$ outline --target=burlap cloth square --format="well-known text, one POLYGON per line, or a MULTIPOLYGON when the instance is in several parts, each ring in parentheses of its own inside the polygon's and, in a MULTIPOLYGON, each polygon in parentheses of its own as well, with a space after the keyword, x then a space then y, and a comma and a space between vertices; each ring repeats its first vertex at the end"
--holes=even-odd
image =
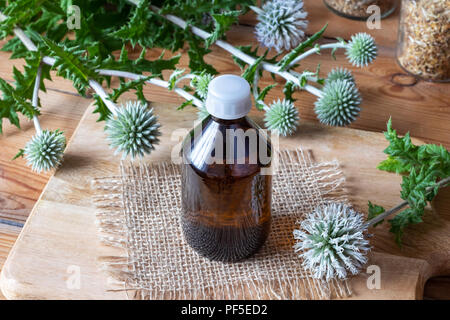
POLYGON ((319 163, 312 162, 308 153, 299 149, 279 152, 279 169, 273 180, 273 205, 272 228, 268 240, 258 253, 245 261, 234 263, 212 262, 193 251, 184 241, 179 221, 181 204, 180 167, 171 163, 145 164, 135 165, 122 163, 120 176, 94 179, 95 194, 94 199, 97 210, 99 235, 103 244, 123 248, 123 255, 99 257, 99 265, 108 274, 111 290, 126 291, 129 298, 136 299, 323 299, 348 296, 352 293, 346 281, 325 282, 314 278, 301 267, 302 261, 294 251, 293 231, 303 216, 325 201, 347 202, 344 186, 344 177, 337 162, 319 163))

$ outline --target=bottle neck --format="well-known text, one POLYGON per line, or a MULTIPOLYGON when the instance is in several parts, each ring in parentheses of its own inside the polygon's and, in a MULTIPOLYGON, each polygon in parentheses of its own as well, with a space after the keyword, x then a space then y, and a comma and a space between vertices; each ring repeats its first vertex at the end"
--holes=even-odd
POLYGON ((212 115, 211 114, 211 119, 214 121, 224 125, 229 125, 236 124, 244 122, 246 122, 246 116, 240 118, 234 119, 228 119, 230 120, 222 119, 218 118, 212 115))

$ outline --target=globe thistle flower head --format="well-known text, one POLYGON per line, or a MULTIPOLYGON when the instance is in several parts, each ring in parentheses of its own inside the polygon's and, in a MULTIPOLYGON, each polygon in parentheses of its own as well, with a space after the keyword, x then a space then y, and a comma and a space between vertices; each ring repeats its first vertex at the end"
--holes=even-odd
POLYGON ((63 158, 63 154, 66 144, 66 140, 62 132, 58 130, 53 131, 47 130, 43 130, 42 132, 36 133, 26 145, 24 151, 25 158, 29 166, 31 166, 32 170, 37 172, 48 171, 59 166, 63 158))
POLYGON ((209 83, 213 80, 214 77, 210 74, 206 73, 203 73, 199 75, 194 77, 191 81, 191 86, 195 88, 197 93, 202 99, 206 99, 207 96, 209 83))
POLYGON ((304 5, 302 0, 272 0, 265 3, 262 8, 255 8, 257 14, 257 18, 259 22, 256 26, 255 30, 258 41, 264 46, 270 48, 274 48, 279 52, 285 50, 289 50, 298 46, 305 37, 305 31, 308 25, 308 21, 306 20, 307 14, 304 10, 304 5))
POLYGON ((327 77, 326 82, 331 82, 337 80, 345 80, 355 83, 355 80, 352 74, 348 69, 340 67, 336 68, 335 68, 329 72, 327 77))
POLYGON ((358 117, 360 110, 361 97, 354 83, 346 80, 334 80, 336 81, 327 82, 322 90, 322 94, 315 103, 315 111, 320 122, 332 126, 345 126, 351 123, 358 117))
POLYGON ((303 259, 302 265, 306 270, 311 272, 314 278, 321 279, 328 281, 335 279, 346 279, 350 273, 353 275, 358 274, 361 268, 367 261, 367 254, 370 250, 369 242, 365 237, 367 229, 363 216, 346 205, 341 203, 328 203, 318 207, 305 218, 300 224, 300 229, 293 230, 294 238, 298 240, 294 246, 295 252, 300 252, 299 257, 303 259))
POLYGON ((279 100, 274 102, 266 112, 264 119, 266 127, 270 130, 277 130, 281 135, 285 136, 293 134, 296 130, 298 125, 299 117, 298 111, 292 102, 287 100, 279 100))
POLYGON ((139 102, 133 102, 129 101, 123 107, 117 108, 117 116, 110 116, 106 123, 105 129, 110 146, 117 149, 115 153, 122 152, 124 160, 129 154, 133 160, 137 156, 142 157, 146 154, 150 154, 155 148, 159 141, 158 136, 160 136, 160 125, 157 121, 157 117, 153 113, 153 109, 148 110, 146 105, 139 102))
POLYGON ((377 55, 377 47, 374 38, 370 35, 366 33, 359 33, 351 36, 351 41, 347 44, 346 49, 346 53, 347 57, 351 63, 355 66, 360 67, 366 66, 370 63, 374 61, 377 55))

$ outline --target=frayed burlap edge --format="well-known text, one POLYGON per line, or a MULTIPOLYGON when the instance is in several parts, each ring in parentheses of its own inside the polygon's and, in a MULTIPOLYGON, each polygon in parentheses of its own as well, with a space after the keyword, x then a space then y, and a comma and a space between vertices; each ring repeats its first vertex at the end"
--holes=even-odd
MULTIPOLYGON (((135 257, 131 251, 128 225, 130 212, 124 209, 124 200, 127 196, 123 186, 137 177, 141 179, 150 177, 152 175, 175 176, 179 175, 179 167, 169 162, 150 164, 140 164, 136 166, 121 162, 121 175, 117 176, 94 179, 93 184, 97 194, 92 198, 97 209, 97 222, 101 244, 122 249, 124 254, 113 256, 102 256, 98 258, 101 269, 107 274, 109 291, 125 291, 129 299, 225 299, 229 300, 244 299, 322 299, 341 298, 350 296, 352 292, 347 281, 335 281, 327 282, 313 278, 308 272, 302 270, 303 276, 296 278, 275 279, 267 280, 247 279, 233 283, 220 284, 208 287, 190 288, 183 290, 160 290, 143 286, 136 278, 136 265, 139 259, 147 259, 147 257, 135 257)), ((314 189, 318 196, 325 201, 348 202, 344 185, 345 179, 337 161, 314 163, 308 152, 298 150, 284 150, 279 153, 280 171, 285 163, 300 163, 306 170, 306 174, 315 184, 314 189)), ((301 268, 300 260, 297 268, 301 268)))

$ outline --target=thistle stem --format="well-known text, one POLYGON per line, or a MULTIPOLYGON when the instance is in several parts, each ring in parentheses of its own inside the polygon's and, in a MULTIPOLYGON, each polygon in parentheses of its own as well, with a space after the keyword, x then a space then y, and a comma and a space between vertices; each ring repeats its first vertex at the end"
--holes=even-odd
POLYGON ((255 73, 253 82, 253 86, 252 91, 254 98, 255 102, 261 104, 266 112, 268 112, 270 109, 267 105, 263 100, 259 100, 258 97, 259 95, 257 91, 259 79, 259 71, 258 69, 255 73))
POLYGON ((104 90, 102 86, 96 81, 91 79, 89 82, 90 87, 94 90, 103 101, 112 114, 115 116, 117 115, 117 107, 114 102, 110 100, 107 94, 104 90))
MULTIPOLYGON (((299 80, 293 75, 287 71, 280 71, 280 68, 277 66, 267 62, 262 62, 261 65, 262 68, 267 71, 278 75, 294 83, 303 89, 319 97, 323 96, 320 90, 308 84, 302 87, 299 80)), ((183 29, 189 28, 195 36, 196 35, 205 40, 211 36, 211 34, 197 27, 188 24, 182 19, 176 16, 169 14, 161 15, 161 16, 183 29)), ((256 60, 255 58, 243 52, 225 41, 221 40, 217 40, 215 44, 250 65, 254 64, 256 60)), ((157 13, 159 12, 160 8, 153 5, 150 5, 152 10, 157 13)), ((137 6, 139 5, 139 1, 135 0, 129 0, 127 1, 137 6)))
POLYGON ((288 68, 289 68, 293 67, 296 63, 313 54, 318 53, 323 49, 331 49, 342 48, 346 48, 347 45, 340 42, 335 42, 337 43, 332 43, 321 45, 317 47, 315 47, 305 52, 297 57, 290 63, 288 68))
MULTIPOLYGON (((41 64, 38 68, 37 72, 33 91, 32 102, 32 106, 36 109, 38 108, 39 94, 40 85, 42 74, 42 68, 41 64)), ((38 118, 37 115, 33 115, 33 121, 35 128, 37 134, 41 134, 42 132, 41 126, 38 118)))
MULTIPOLYGON (((367 228, 372 226, 383 220, 387 217, 394 213, 395 213, 402 209, 408 205, 408 201, 403 201, 394 207, 386 211, 372 219, 368 221, 365 225, 367 228)), ((439 181, 436 185, 440 188, 446 186, 449 182, 450 184, 450 176, 448 177, 443 179, 439 181)), ((428 187, 427 192, 431 191, 434 188, 429 188, 428 187)))
MULTIPOLYGON (((113 115, 116 115, 117 106, 111 101, 101 85, 96 80, 89 80, 89 84, 94 91, 99 95, 113 115)), ((14 30, 15 35, 18 37, 29 51, 37 51, 37 47, 25 33, 21 28, 16 27, 14 30)), ((138 79, 143 76, 137 74, 126 72, 111 70, 96 70, 99 74, 103 75, 116 76, 133 79, 138 79)), ((175 88, 174 91, 187 100, 192 100, 197 107, 203 107, 203 103, 198 99, 184 90, 179 88, 175 88)), ((155 79, 151 79, 145 82, 166 88, 169 88, 169 83, 165 81, 155 79)), ((41 60, 46 64, 52 66, 55 64, 56 59, 46 56, 41 60)), ((4 14, 0 12, 0 22, 8 18, 4 14)), ((138 1, 134 2, 129 1, 138 6, 138 1)), ((189 79, 189 76, 185 77, 189 79)))
MULTIPOLYGON (((132 79, 136 80, 145 77, 145 76, 129 72, 113 70, 103 69, 99 69, 95 71, 97 71, 100 75, 113 76, 124 78, 132 79)), ((194 105, 198 107, 203 107, 203 102, 197 98, 180 88, 175 88, 174 90, 177 94, 181 96, 187 100, 192 100, 194 105)), ((169 82, 157 79, 150 79, 145 82, 151 84, 165 88, 169 88, 169 82)))
MULTIPOLYGON (((89 80, 89 84, 94 91, 99 95, 113 115, 116 115, 117 106, 110 100, 109 100, 108 96, 100 84, 94 80, 89 80)), ((21 28, 15 26, 14 31, 15 35, 18 37, 29 51, 36 51, 38 50, 36 46, 32 41, 25 33, 21 28)), ((42 60, 45 64, 52 66, 55 64, 56 60, 55 58, 45 56, 42 60)), ((7 16, 0 12, 0 22, 6 20, 7 16)))

